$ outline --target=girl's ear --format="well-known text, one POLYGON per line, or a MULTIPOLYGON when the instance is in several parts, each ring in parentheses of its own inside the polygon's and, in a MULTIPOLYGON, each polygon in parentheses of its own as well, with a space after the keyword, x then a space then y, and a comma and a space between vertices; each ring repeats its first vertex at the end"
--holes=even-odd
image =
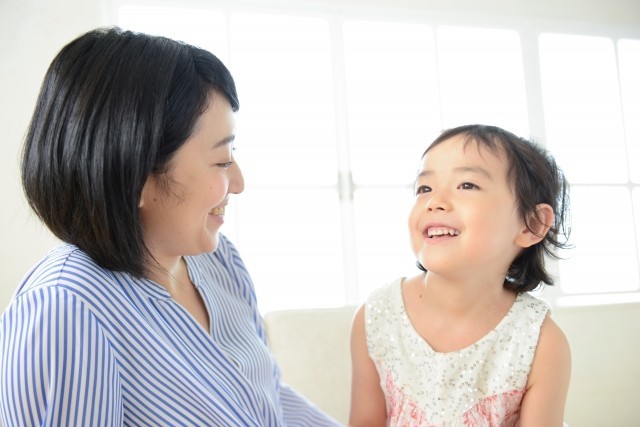
POLYGON ((516 244, 523 248, 527 248, 540 242, 546 235, 554 221, 554 212, 551 206, 545 203, 536 205, 535 212, 530 213, 527 219, 527 225, 524 225, 516 240, 516 244))

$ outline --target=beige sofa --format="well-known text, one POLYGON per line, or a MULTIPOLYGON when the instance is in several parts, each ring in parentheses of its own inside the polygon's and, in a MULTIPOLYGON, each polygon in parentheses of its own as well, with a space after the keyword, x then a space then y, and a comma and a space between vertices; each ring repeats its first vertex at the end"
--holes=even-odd
POLYGON ((335 308, 279 311, 267 313, 264 317, 269 344, 282 369, 283 380, 300 392, 319 407, 345 425, 348 421, 351 372, 349 342, 351 323, 356 306, 335 308))
MULTIPOLYGON (((640 303, 556 309, 553 315, 567 335, 572 349, 573 371, 565 415, 565 419, 570 426, 591 427, 611 426, 622 427, 634 427, 640 425, 637 406, 640 401, 640 365, 637 361, 640 354, 640 303)), ((282 311, 269 313, 264 316, 270 346, 282 369, 284 379, 322 409, 343 423, 347 424, 350 395, 350 378, 351 374, 349 343, 350 326, 355 307, 350 306, 338 308, 282 311)))

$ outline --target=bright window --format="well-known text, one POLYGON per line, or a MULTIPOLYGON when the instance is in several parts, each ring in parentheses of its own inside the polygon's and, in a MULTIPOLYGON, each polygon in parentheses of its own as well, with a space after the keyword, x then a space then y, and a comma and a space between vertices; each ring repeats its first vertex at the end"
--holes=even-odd
POLYGON ((435 45, 433 29, 427 26, 373 22, 349 21, 344 23, 344 53, 346 84, 347 117, 349 134, 350 167, 355 183, 359 185, 395 186, 408 185, 413 182, 419 163, 419 156, 424 151, 427 136, 436 134, 441 128, 435 45))
POLYGON ((516 31, 509 30, 460 27, 440 27, 437 33, 439 74, 443 120, 444 127, 448 128, 471 123, 484 123, 499 126, 521 135, 529 135, 529 129, 520 37, 516 31))
POLYGON ((618 42, 618 52, 620 83, 620 91, 622 99, 623 111, 624 115, 625 133, 627 144, 630 178, 634 184, 640 184, 640 142, 640 109, 640 40, 635 40, 623 39, 618 42))
MULTIPOLYGON (((335 185, 337 178, 337 155, 331 55, 328 22, 322 19, 273 15, 233 14, 229 22, 231 58, 229 65, 235 79, 241 106, 238 116, 238 146, 243 156, 243 171, 248 186, 300 186, 304 188, 335 185)), ((286 210, 293 199, 287 200, 284 205, 273 205, 286 209, 279 214, 291 218, 286 210)))
POLYGON ((364 19, 352 8, 279 5, 269 10, 227 2, 223 8, 136 5, 113 0, 118 9, 116 22, 125 28, 165 35, 210 49, 225 62, 236 79, 241 107, 238 116, 237 156, 246 178, 246 193, 233 199, 224 232, 236 243, 254 278, 261 311, 359 303, 370 291, 400 276, 417 272, 409 246, 407 218, 413 199, 411 186, 424 148, 442 129, 467 123, 494 124, 546 143, 572 183, 573 250, 564 254, 568 258, 550 267, 560 276, 551 298, 639 293, 640 288, 638 242, 640 238, 640 167, 640 105, 640 34, 637 39, 537 31, 533 36, 530 23, 510 26, 456 24, 455 15, 442 22, 398 12, 387 16, 368 12, 364 19))
POLYGON ((636 291, 640 280, 638 276, 638 261, 636 245, 637 240, 635 230, 630 191, 625 186, 584 186, 574 185, 571 192, 572 214, 572 242, 576 246, 565 254, 566 259, 559 264, 562 290, 569 294, 636 291))
POLYGON ((547 140, 547 143, 573 184, 603 183, 610 184, 622 184, 628 182, 628 173, 623 122, 614 43, 610 38, 549 34, 541 34, 540 39, 540 60, 547 140))
POLYGON ((119 9, 117 24, 124 28, 160 35, 188 42, 214 52, 224 63, 228 62, 228 44, 226 16, 223 12, 209 9, 159 6, 147 6, 125 3, 119 9))
POLYGON ((640 280, 638 266, 637 233, 640 223, 634 218, 631 191, 630 172, 637 174, 632 158, 638 155, 637 124, 631 117, 640 113, 638 44, 621 40, 617 61, 615 44, 611 38, 547 33, 540 36, 540 57, 542 88, 548 144, 572 184, 572 240, 576 248, 566 253, 567 259, 559 263, 562 290, 569 294, 638 291, 640 280), (620 93, 625 94, 623 104, 620 93))

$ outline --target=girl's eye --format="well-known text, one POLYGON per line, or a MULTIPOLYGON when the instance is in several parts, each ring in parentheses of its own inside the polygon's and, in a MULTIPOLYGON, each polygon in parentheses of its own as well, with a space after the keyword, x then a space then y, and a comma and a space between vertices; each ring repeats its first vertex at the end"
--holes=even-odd
POLYGON ((460 184, 459 188, 464 190, 479 189, 479 187, 477 185, 467 182, 460 184))
POLYGON ((229 161, 231 162, 221 163, 216 165, 220 167, 226 169, 230 168, 233 163, 233 162, 229 161))
POLYGON ((427 186, 423 185, 416 187, 416 195, 417 195, 429 192, 431 191, 431 188, 427 186))

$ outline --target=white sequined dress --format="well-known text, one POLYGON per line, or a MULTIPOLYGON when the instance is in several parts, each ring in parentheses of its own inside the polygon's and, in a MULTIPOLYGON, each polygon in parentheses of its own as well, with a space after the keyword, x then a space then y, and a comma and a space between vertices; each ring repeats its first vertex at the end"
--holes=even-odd
POLYGON ((401 278, 371 293, 365 307, 365 326, 368 351, 377 368, 386 401, 388 425, 408 427, 427 426, 447 427, 458 426, 514 426, 519 418, 519 410, 536 348, 542 323, 549 308, 545 302, 526 293, 519 294, 508 313, 495 328, 477 342, 461 350, 445 353, 435 352, 417 332, 407 316, 401 292, 401 278))

